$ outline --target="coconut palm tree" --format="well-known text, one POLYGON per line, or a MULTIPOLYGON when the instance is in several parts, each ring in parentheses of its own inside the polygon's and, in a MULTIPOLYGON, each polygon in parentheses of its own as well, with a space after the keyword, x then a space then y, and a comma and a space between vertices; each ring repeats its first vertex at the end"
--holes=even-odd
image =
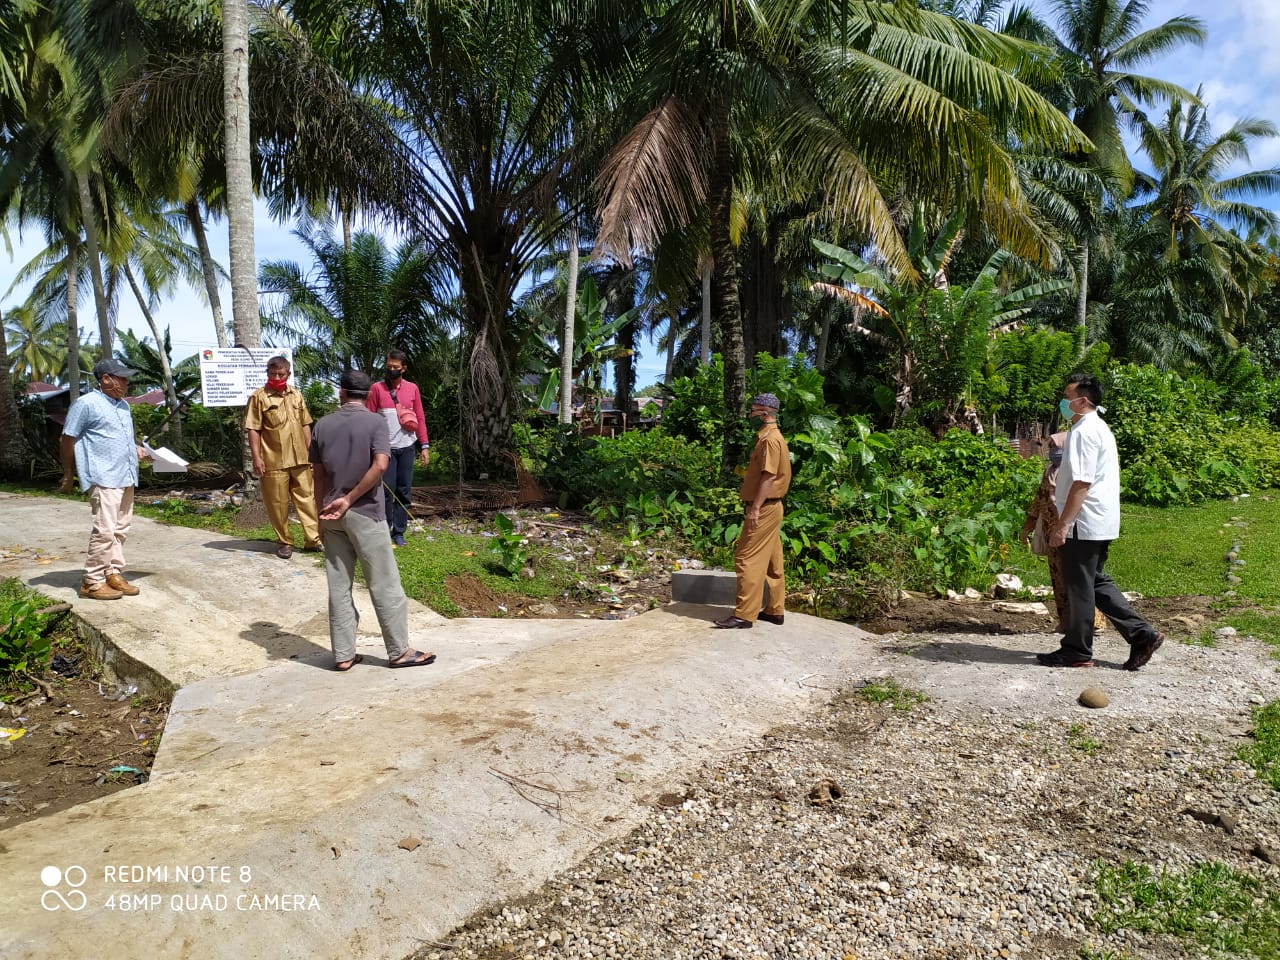
MULTIPOLYGON (((1132 72, 1155 59, 1188 44, 1203 45, 1207 36, 1202 20, 1187 16, 1174 17, 1155 27, 1143 29, 1149 0, 1049 0, 1048 6, 1058 23, 1055 45, 1061 80, 1054 96, 1071 115, 1074 123, 1094 143, 1094 151, 1073 157, 1099 174, 1118 198, 1127 198, 1135 178, 1122 138, 1122 124, 1138 122, 1142 105, 1175 99, 1194 100, 1194 95, 1173 83, 1132 72)), ((1076 321, 1079 326, 1086 323, 1091 247, 1095 231, 1102 222, 1100 199, 1083 197, 1076 255, 1078 303, 1076 321)))
POLYGON ((222 20, 223 60, 223 116, 225 128, 224 152, 226 164, 226 179, 233 323, 236 346, 256 347, 261 345, 261 330, 256 286, 257 272, 254 239, 253 183, 251 159, 252 149, 249 92, 249 5, 247 0, 224 0, 222 20))
POLYGON ((1241 238, 1239 230, 1258 235, 1274 231, 1280 222, 1272 211, 1248 202, 1280 189, 1280 167, 1224 175, 1248 162, 1250 141, 1278 136, 1272 123, 1246 117, 1218 136, 1213 134, 1206 107, 1197 100, 1189 104, 1175 98, 1159 121, 1141 120, 1141 142, 1155 172, 1137 175, 1135 195, 1142 202, 1115 215, 1125 234, 1124 244, 1111 267, 1114 279, 1103 320, 1120 354, 1167 367, 1210 363, 1223 346, 1235 346, 1232 332, 1250 312, 1253 299, 1267 286, 1268 259, 1264 249, 1241 238))
POLYGON ((1173 98, 1194 102, 1195 96, 1178 85, 1131 71, 1187 44, 1202 45, 1208 37, 1202 19, 1180 15, 1148 29, 1143 23, 1150 6, 1149 0, 1048 0, 1048 6, 1058 23, 1056 50, 1062 77, 1062 94, 1073 121, 1095 146, 1088 160, 1094 167, 1107 168, 1123 188, 1132 184, 1133 173, 1121 136, 1121 124, 1139 119, 1142 105, 1167 101, 1173 98))
MULTIPOLYGON (((1088 143, 1060 112, 1017 77, 1036 66, 1036 47, 903 2, 835 4, 800 2, 769 5, 698 0, 677 0, 666 7, 635 60, 650 66, 633 95, 645 114, 614 149, 602 174, 602 245, 621 258, 635 249, 651 249, 658 236, 705 214, 709 220, 713 263, 712 306, 725 359, 725 404, 731 411, 745 409, 745 363, 735 244, 744 223, 734 190, 747 170, 785 172, 781 195, 802 199, 819 193, 833 222, 847 223, 872 238, 893 268, 908 272, 913 268, 892 217, 892 194, 928 197, 986 219, 996 234, 1021 251, 1045 257, 1046 240, 1029 217, 1003 137, 1014 133, 1028 148, 1083 149, 1088 143)), ((726 466, 738 455, 726 444, 726 466)))
POLYGON ((1207 243, 1225 231, 1264 234, 1280 229, 1280 219, 1272 210, 1247 202, 1252 198, 1264 198, 1280 190, 1280 166, 1225 176, 1229 171, 1249 162, 1249 142, 1280 136, 1272 121, 1244 117, 1215 137, 1198 89, 1195 101, 1187 103, 1175 98, 1159 122, 1154 123, 1144 117, 1140 122, 1141 144, 1155 169, 1152 175, 1139 178, 1139 197, 1148 198, 1141 208, 1150 215, 1149 223, 1167 234, 1166 256, 1172 260, 1191 245, 1207 243))
POLYGON ((62 367, 62 358, 58 345, 51 340, 52 333, 47 317, 42 316, 29 302, 9 310, 5 318, 4 332, 10 371, 13 377, 28 380, 49 380, 57 376, 62 367))

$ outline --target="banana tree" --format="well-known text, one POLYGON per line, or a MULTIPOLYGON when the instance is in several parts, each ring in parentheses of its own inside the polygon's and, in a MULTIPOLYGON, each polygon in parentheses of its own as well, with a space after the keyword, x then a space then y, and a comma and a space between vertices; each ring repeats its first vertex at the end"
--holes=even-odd
MULTIPOLYGON (((632 354, 631 350, 615 342, 619 331, 636 318, 637 310, 626 311, 611 320, 606 320, 607 299, 602 296, 594 279, 588 275, 580 278, 575 306, 572 370, 574 388, 582 398, 587 400, 600 394, 606 363, 632 354)), ((539 409, 549 409, 560 395, 560 359, 548 337, 544 336, 537 341, 536 351, 531 364, 544 372, 537 391, 539 409)), ((548 317, 544 332, 554 336, 555 320, 548 317)))
POLYGON ((881 347, 889 359, 888 378, 894 386, 894 420, 900 420, 912 409, 941 424, 953 424, 964 405, 973 378, 985 360, 989 337, 1014 327, 1039 298, 1068 288, 1066 281, 1050 279, 1003 291, 998 288, 999 275, 1011 255, 1005 250, 994 254, 967 288, 948 283, 945 269, 958 243, 959 231, 947 229, 933 244, 926 246, 923 232, 914 230, 908 243, 921 281, 892 277, 883 265, 873 264, 849 250, 814 239, 815 248, 833 261, 821 267, 823 275, 836 282, 814 281, 814 292, 838 298, 853 306, 850 329, 881 347))

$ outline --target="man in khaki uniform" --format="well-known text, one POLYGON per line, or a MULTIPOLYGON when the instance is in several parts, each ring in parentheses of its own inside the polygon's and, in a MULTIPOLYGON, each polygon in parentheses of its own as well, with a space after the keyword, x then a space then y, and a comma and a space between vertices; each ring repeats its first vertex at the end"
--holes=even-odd
POLYGON ((774 394, 764 393, 753 398, 750 407, 750 421, 758 430, 740 496, 746 505, 743 528, 735 548, 735 571, 738 579, 735 614, 714 622, 715 627, 725 629, 748 629, 757 618, 778 625, 784 623, 784 570, 780 529, 783 516, 783 499, 788 492, 792 474, 788 447, 776 423, 780 402, 774 394), (763 605, 766 582, 768 586, 768 606, 763 605))
POLYGON ((290 363, 284 356, 277 356, 268 361, 266 385, 251 396, 246 409, 245 419, 254 471, 261 481, 264 504, 278 541, 277 557, 288 560, 293 553, 292 539, 287 528, 290 498, 304 531, 304 550, 314 551, 322 548, 309 454, 312 419, 300 392, 289 387, 290 363))

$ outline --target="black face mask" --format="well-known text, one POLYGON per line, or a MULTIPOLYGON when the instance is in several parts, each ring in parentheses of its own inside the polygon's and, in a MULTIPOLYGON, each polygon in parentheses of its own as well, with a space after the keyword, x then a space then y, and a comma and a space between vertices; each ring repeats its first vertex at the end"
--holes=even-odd
POLYGON ((393 371, 389 370, 385 372, 387 381, 397 381, 401 379, 404 371, 400 370, 393 371))

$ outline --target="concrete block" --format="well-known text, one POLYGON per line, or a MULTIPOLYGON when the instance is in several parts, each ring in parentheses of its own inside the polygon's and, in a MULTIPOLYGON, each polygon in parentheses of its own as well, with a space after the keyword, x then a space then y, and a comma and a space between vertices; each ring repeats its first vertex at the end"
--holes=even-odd
MULTIPOLYGON (((736 575, 731 571, 709 569, 699 570, 675 570, 672 575, 672 601, 717 606, 732 607, 736 606, 736 575)), ((768 604, 768 584, 765 585, 764 604, 768 604)))

